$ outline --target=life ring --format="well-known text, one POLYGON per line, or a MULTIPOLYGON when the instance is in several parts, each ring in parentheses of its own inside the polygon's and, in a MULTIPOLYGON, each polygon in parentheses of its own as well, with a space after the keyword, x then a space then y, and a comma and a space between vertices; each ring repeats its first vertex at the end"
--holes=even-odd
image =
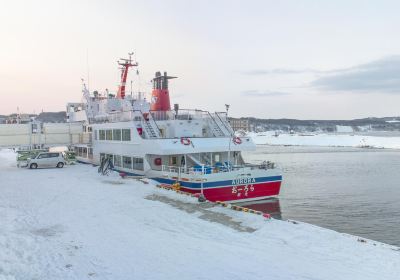
POLYGON ((162 159, 160 158, 156 158, 154 159, 154 163, 157 167, 158 166, 162 165, 162 159))
POLYGON ((234 137, 233 140, 234 143, 237 144, 241 144, 242 142, 241 138, 237 137, 234 137))
POLYGON ((188 138, 182 137, 181 140, 181 144, 186 145, 190 145, 191 143, 190 139, 188 138))

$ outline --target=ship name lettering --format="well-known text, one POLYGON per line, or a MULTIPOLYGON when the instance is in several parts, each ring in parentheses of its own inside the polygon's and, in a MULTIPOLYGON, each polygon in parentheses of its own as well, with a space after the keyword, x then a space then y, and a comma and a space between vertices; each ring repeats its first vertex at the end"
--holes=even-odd
POLYGON ((238 178, 240 179, 236 179, 232 180, 232 185, 236 185, 251 184, 256 182, 255 179, 256 178, 238 178))

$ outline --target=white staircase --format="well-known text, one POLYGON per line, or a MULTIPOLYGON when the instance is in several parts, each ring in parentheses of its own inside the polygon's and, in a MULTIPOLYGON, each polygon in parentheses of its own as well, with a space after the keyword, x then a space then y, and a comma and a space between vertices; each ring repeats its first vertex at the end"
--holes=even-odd
POLYGON ((226 136, 230 136, 234 135, 234 131, 230 125, 226 117, 227 116, 222 116, 223 113, 221 113, 215 112, 215 117, 216 121, 220 127, 221 127, 224 132, 226 136))
POLYGON ((140 118, 141 124, 145 132, 146 137, 150 139, 154 139, 161 138, 161 134, 159 129, 155 121, 152 117, 151 113, 147 113, 146 115, 142 112, 141 111, 139 116, 138 116, 139 112, 138 113, 137 111, 136 116, 141 117, 140 118))
POLYGON ((209 112, 210 120, 211 118, 210 125, 212 132, 215 137, 223 137, 227 135, 225 133, 218 124, 215 118, 209 112))

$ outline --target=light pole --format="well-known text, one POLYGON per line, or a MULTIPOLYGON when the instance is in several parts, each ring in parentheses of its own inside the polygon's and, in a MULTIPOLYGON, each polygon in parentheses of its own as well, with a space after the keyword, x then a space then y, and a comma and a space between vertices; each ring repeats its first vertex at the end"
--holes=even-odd
MULTIPOLYGON (((228 170, 229 172, 231 168, 230 165, 230 161, 231 147, 232 135, 229 136, 228 151, 228 170)), ((226 117, 227 121, 229 120, 228 117, 228 113, 230 105, 229 104, 225 104, 226 112, 226 117)))

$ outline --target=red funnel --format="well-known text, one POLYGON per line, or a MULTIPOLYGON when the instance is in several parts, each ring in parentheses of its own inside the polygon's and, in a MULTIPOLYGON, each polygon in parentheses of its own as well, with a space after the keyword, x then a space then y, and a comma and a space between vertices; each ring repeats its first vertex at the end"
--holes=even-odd
POLYGON ((177 78, 175 77, 167 76, 167 74, 165 71, 163 77, 160 72, 156 72, 155 77, 153 80, 153 88, 151 102, 151 110, 154 111, 167 111, 171 110, 169 93, 168 86, 168 80, 170 79, 177 78))

